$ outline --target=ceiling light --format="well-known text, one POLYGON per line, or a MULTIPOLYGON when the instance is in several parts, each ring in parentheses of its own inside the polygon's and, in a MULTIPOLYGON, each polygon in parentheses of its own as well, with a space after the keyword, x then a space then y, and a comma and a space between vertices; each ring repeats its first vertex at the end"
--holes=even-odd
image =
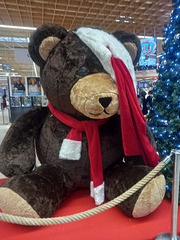
POLYGON ((12 73, 11 76, 19 75, 19 73, 12 73))
POLYGON ((0 28, 5 28, 18 29, 31 30, 33 30, 31 31, 38 29, 34 27, 27 27, 19 26, 5 25, 0 25, 0 28))
POLYGON ((125 23, 129 23, 129 21, 128 20, 124 20, 125 23))
POLYGON ((120 20, 118 19, 114 20, 117 22, 120 22, 120 20))
MULTIPOLYGON (((137 37, 142 38, 154 38, 154 36, 144 36, 140 35, 137 37)), ((163 40, 165 38, 163 37, 157 37, 158 40, 163 40)))
POLYGON ((120 16, 120 18, 125 18, 125 16, 120 16))

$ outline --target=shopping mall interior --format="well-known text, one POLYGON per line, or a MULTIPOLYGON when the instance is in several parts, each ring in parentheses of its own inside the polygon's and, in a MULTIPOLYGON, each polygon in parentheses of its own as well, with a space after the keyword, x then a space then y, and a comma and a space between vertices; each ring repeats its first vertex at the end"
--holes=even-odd
POLYGON ((158 75, 155 69, 158 64, 158 60, 163 52, 162 47, 164 26, 169 22, 170 16, 172 9, 172 3, 167 0, 162 1, 160 0, 143 1, 139 0, 123 0, 119 1, 113 0, 105 1, 87 0, 83 1, 77 0, 67 0, 59 1, 55 0, 49 1, 21 0, 15 1, 10 0, 0 2, 0 11, 1 15, 0 20, 0 90, 1 104, 2 108, 0 114, 0 124, 12 123, 20 115, 30 108, 38 106, 46 106, 47 100, 39 81, 39 68, 30 58, 27 50, 29 39, 33 31, 42 24, 49 23, 53 23, 58 24, 69 30, 82 26, 92 26, 101 28, 111 33, 120 30, 124 30, 132 32, 138 35, 142 40, 151 38, 149 47, 153 43, 156 50, 154 62, 144 63, 141 64, 141 69, 136 71, 138 82, 143 82, 139 85, 148 92, 156 80, 158 75), (14 91, 14 84, 19 76, 26 89, 21 95, 14 91), (35 83, 41 91, 35 94, 29 93, 28 90, 32 77, 35 77, 35 83), (4 107, 2 98, 5 93, 6 97, 4 107), (147 70, 147 63, 150 67, 147 70))
MULTIPOLYGON (((172 21, 171 17, 175 3, 179 4, 177 11, 180 9, 180 0, 174 0, 62 0, 1 0, 0 5, 0 120, 0 144, 1 144, 8 130, 19 117, 31 110, 35 110, 39 107, 47 108, 48 100, 46 94, 47 88, 43 90, 40 74, 40 67, 31 58, 28 50, 28 46, 32 35, 37 28, 44 24, 55 24, 64 27, 69 33, 72 29, 74 33, 78 27, 86 26, 95 29, 101 29, 112 36, 114 32, 123 30, 137 35, 140 40, 141 55, 139 60, 133 67, 133 72, 135 69, 135 92, 138 98, 140 109, 141 119, 147 119, 152 107, 149 99, 153 99, 154 89, 157 89, 157 80, 163 76, 158 69, 162 71, 161 58, 165 53, 164 42, 169 40, 165 37, 165 30, 172 21)), ((81 240, 90 240, 94 239, 101 240, 133 240, 146 240, 154 239, 160 232, 171 232, 175 237, 177 230, 180 235, 180 228, 172 230, 172 220, 171 204, 169 200, 163 200, 162 205, 154 213, 140 219, 128 217, 117 208, 113 208, 95 217, 84 219, 75 223, 71 223, 44 227, 28 226, 22 226, 1 221, 1 209, 0 212, 0 235, 3 240, 20 240, 43 239, 48 240, 55 239, 72 240, 76 239, 81 240)), ((55 213, 54 217, 64 216, 87 210, 94 207, 94 203, 89 196, 89 190, 78 190, 69 197, 55 213)), ((155 113, 155 117, 161 124, 168 125, 168 119, 159 119, 159 115, 155 113)), ((165 135, 167 130, 159 133, 153 125, 157 139, 165 135)), ((174 47, 180 39, 180 34, 172 30, 170 34, 176 34, 174 47)), ((35 151, 36 164, 32 170, 36 170, 40 164, 39 160, 35 151)), ((0 172, 0 185, 7 177, 0 172)), ((24 201, 22 206, 18 205, 21 212, 28 201, 24 201)), ((8 205, 11 200, 7 197, 3 204, 8 205)), ((163 149, 162 154, 163 157, 167 155, 167 151, 163 149)), ((166 86, 169 86, 170 76, 166 80, 166 86)), ((179 62, 180 48, 176 54, 179 62)), ((179 12, 174 18, 176 19, 180 18, 179 12)), ((162 191, 157 184, 156 191, 162 191)), ((44 142, 46 137, 44 133, 42 138, 44 142)), ((172 238, 155 238, 158 240, 172 238)), ((115 154, 111 150, 109 156, 115 154)), ((50 146, 47 144, 47 151, 49 151, 50 146)), ((170 139, 173 133, 168 133, 170 139)), ((171 189, 168 184, 164 187, 171 189)), ((163 197, 160 198, 156 201, 162 201, 163 197)), ((163 89, 155 90, 159 93, 163 89)), ((53 136, 57 134, 53 129, 53 136)), ((57 145, 58 139, 55 145, 51 144, 51 147, 57 145)), ((170 52, 174 50, 172 45, 170 52)), ((16 149, 15 143, 12 148, 16 149)), ((0 191, 0 202, 2 196, 0 191)), ((59 159, 61 153, 59 149, 59 159)), ((108 72, 105 68, 104 73, 108 72)), ((169 109, 172 107, 169 103, 169 109)), ((85 150, 82 154, 86 154, 85 150)), ((173 142, 175 138, 173 135, 173 142)))

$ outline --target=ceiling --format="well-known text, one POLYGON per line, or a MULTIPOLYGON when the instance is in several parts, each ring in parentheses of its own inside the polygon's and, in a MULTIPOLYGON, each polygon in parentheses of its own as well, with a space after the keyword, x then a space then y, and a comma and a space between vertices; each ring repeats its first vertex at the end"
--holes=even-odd
MULTIPOLYGON (((18 26, 33 27, 37 27, 45 23, 55 23, 69 29, 84 25, 101 27, 107 31, 112 32, 121 29, 130 31, 143 36, 155 36, 159 37, 163 36, 164 25, 169 23, 170 15, 172 8, 171 1, 167 0, 88 0, 51 0, 47 1, 35 0, 0 0, 0 64, 7 64, 12 66, 11 75, 13 73, 25 76, 35 76, 35 69, 32 63, 16 63, 14 57, 14 48, 27 48, 27 39, 26 42, 15 42, 14 37, 22 38, 29 38, 33 30, 21 29, 14 29, 1 26, 3 25, 18 26)), ((0 70, 0 77, 2 80, 2 74, 8 72, 0 70)), ((159 42, 159 53, 161 50, 161 42, 159 42)), ((39 74, 38 68, 36 65, 37 74, 39 74)))

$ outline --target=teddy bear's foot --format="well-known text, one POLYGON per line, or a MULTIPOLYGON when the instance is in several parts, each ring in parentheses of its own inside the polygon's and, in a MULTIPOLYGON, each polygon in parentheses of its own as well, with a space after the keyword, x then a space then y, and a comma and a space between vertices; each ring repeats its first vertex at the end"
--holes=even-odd
POLYGON ((164 176, 163 175, 159 175, 151 180, 143 189, 138 198, 133 209, 132 216, 135 218, 137 218, 145 216, 151 213, 152 212, 159 206, 163 199, 165 194, 165 185, 166 185, 164 176))
POLYGON ((38 217, 49 217, 55 212, 59 205, 70 193, 74 189, 74 185, 67 175, 60 168, 52 166, 47 165, 43 165, 30 174, 24 175, 16 176, 9 179, 2 184, 0 188, 0 208, 2 212, 14 215, 37 218, 38 217))
MULTIPOLYGON (((166 186, 165 179, 163 175, 159 175, 154 178, 142 188, 135 193, 130 197, 117 206, 128 216, 136 218, 142 217, 147 215, 154 211, 160 204, 164 198, 166 186)), ((115 166, 108 170, 105 174, 105 180, 106 197, 109 201, 118 196, 127 190, 140 180, 153 169, 149 168, 151 167, 143 166, 122 164, 115 166)))
POLYGON ((40 217, 34 209, 28 203, 28 202, 15 192, 7 187, 4 187, 0 188, 0 198, 1 200, 0 207, 3 213, 12 214, 10 215, 29 217, 38 218, 40 217))

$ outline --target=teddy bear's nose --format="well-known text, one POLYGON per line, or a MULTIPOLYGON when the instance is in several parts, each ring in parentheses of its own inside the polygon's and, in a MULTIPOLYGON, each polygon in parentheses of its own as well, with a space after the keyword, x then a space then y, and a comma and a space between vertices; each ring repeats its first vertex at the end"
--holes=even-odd
POLYGON ((104 108, 108 107, 108 106, 112 100, 112 98, 110 97, 105 97, 103 98, 99 98, 99 101, 104 108))

